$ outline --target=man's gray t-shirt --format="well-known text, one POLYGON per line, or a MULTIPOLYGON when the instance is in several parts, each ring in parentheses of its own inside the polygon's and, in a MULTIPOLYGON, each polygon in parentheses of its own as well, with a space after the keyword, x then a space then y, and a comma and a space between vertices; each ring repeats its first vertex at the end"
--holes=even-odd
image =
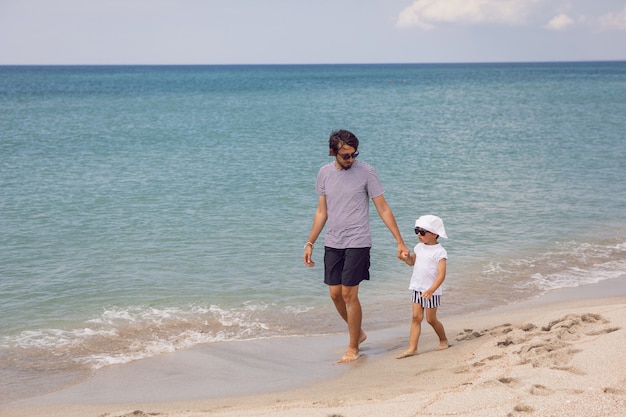
POLYGON ((326 197, 328 218, 327 219, 324 245, 330 247, 338 249, 372 247, 369 217, 369 199, 377 197, 384 193, 384 189, 375 169, 366 163, 356 160, 350 169, 344 170, 337 169, 334 161, 321 167, 317 176, 316 189, 317 193, 326 197))

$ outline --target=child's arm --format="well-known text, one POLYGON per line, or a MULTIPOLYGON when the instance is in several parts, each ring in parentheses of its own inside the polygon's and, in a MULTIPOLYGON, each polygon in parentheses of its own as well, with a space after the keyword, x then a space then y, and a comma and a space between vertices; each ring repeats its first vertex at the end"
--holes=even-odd
POLYGON ((403 258, 402 259, 407 265, 412 266, 415 264, 416 256, 416 254, 415 253, 411 254, 409 251, 409 254, 403 258))
POLYGON ((446 272, 446 259, 444 258, 438 262, 438 273, 434 283, 429 289, 422 293, 423 298, 429 299, 436 290, 440 287, 443 282, 445 278, 446 272))

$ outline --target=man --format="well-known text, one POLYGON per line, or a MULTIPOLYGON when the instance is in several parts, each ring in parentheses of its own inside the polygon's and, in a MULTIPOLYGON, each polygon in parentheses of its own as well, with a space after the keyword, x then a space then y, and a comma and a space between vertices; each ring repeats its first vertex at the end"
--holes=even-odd
POLYGON ((318 205, 310 234, 304 248, 304 264, 312 268, 315 264, 312 259, 313 245, 328 222, 324 243, 325 248, 324 261, 324 282, 329 286, 331 298, 338 312, 348 325, 350 340, 346 353, 339 359, 338 363, 350 362, 359 358, 359 346, 367 337, 361 328, 362 311, 358 295, 359 283, 364 280, 369 280, 370 250, 372 243, 369 218, 369 199, 371 198, 379 215, 396 240, 398 259, 403 259, 410 253, 402 238, 394 216, 383 195, 384 190, 375 169, 362 161, 357 161, 359 141, 355 135, 345 130, 339 130, 332 133, 329 140, 330 155, 335 157, 334 161, 321 167, 317 176, 316 189, 319 196, 318 205))

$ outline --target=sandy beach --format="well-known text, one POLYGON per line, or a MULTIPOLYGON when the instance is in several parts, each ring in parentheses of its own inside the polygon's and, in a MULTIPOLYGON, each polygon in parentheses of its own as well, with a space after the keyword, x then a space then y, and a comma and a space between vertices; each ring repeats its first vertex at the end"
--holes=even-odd
POLYGON ((0 415, 8 417, 37 416, 71 416, 115 417, 138 416, 199 417, 270 416, 328 416, 341 417, 376 416, 623 416, 626 403, 626 278, 557 291, 534 300, 490 311, 452 317, 441 315, 451 344, 448 350, 436 351, 437 339, 430 326, 424 325, 417 356, 399 360, 394 357, 407 346, 408 322, 396 328, 371 332, 362 347, 363 357, 351 364, 338 365, 333 362, 342 354, 345 335, 321 337, 299 337, 206 345, 169 355, 102 369, 87 381, 54 393, 1 406, 0 415))

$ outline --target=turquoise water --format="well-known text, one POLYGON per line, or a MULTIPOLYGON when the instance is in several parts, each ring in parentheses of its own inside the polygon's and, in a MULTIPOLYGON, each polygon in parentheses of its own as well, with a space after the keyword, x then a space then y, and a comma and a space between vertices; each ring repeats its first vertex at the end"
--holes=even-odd
MULTIPOLYGON (((45 391, 79 379, 96 368, 222 340, 340 332, 345 330, 329 301, 320 266, 310 270, 301 263, 302 247, 308 235, 317 199, 313 186, 318 168, 327 161, 327 137, 334 128, 350 129, 361 139, 360 158, 376 167, 408 246, 416 244, 412 226, 419 215, 430 213, 443 217, 450 239, 442 241, 450 256, 441 316, 492 307, 541 295, 544 291, 624 276, 626 264, 626 62, 537 64, 100 67, 0 67, 0 400, 10 400, 45 391)), ((407 322, 409 268, 395 259, 395 242, 373 210, 372 280, 361 287, 366 329, 393 326, 407 322)), ((323 249, 317 244, 313 258, 321 265, 323 249)))

